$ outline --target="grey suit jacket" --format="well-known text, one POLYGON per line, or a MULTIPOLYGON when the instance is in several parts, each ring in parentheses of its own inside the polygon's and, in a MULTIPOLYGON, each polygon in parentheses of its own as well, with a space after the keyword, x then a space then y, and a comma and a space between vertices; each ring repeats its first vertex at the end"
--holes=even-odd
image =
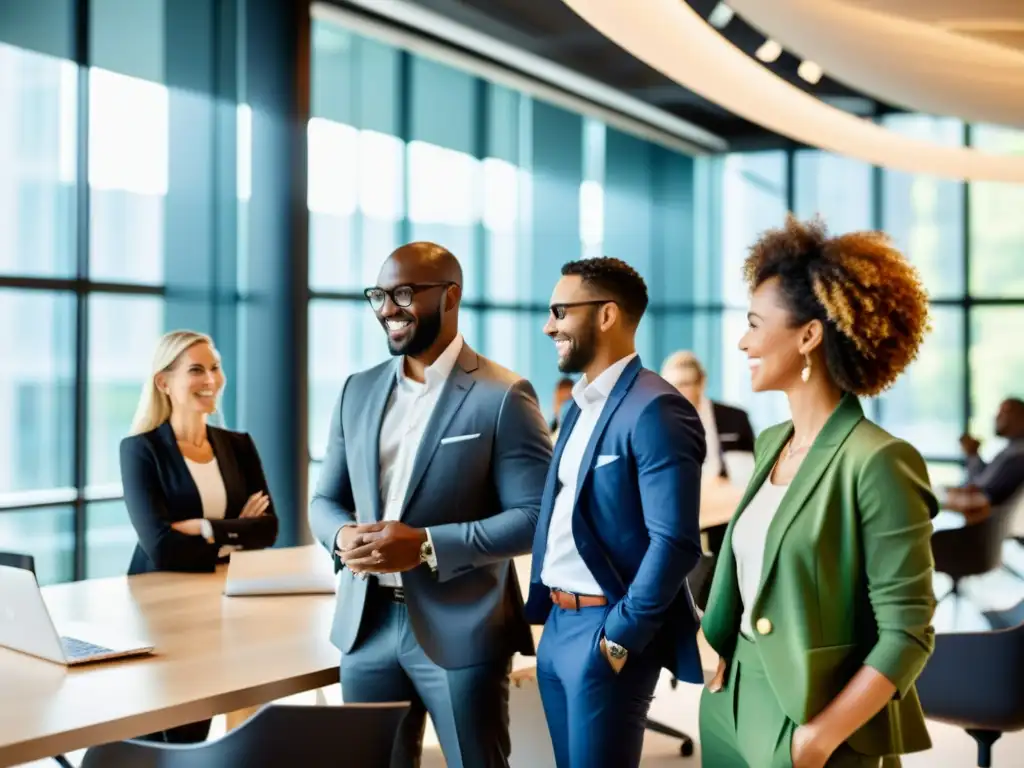
MULTIPOLYGON (((535 651, 511 557, 530 552, 552 446, 534 389, 527 380, 478 355, 466 344, 442 390, 416 456, 401 520, 412 527, 430 528, 438 565, 436 575, 425 565, 402 574, 411 626, 424 652, 441 667, 452 669, 535 651)), ((333 415, 328 450, 310 508, 310 524, 314 535, 333 556, 337 533, 345 523, 378 521, 382 515, 379 474, 379 438, 385 411, 402 359, 397 358, 348 378, 333 415)), ((331 640, 344 653, 354 650, 364 637, 359 634, 368 584, 346 569, 342 572, 331 640)))

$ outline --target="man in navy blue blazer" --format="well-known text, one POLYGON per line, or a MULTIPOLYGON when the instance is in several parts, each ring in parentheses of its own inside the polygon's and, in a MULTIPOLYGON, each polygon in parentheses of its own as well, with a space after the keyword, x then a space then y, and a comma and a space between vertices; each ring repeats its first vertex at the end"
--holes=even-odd
POLYGON ((647 287, 638 273, 621 260, 600 258, 567 263, 552 296, 545 332, 555 342, 561 372, 584 374, 575 386, 559 435, 546 481, 533 548, 531 584, 526 610, 530 622, 545 625, 538 651, 538 681, 558 768, 628 768, 640 764, 647 711, 663 667, 682 681, 704 683, 696 638, 699 621, 685 580, 700 558, 699 508, 701 469, 705 456, 704 430, 695 408, 661 377, 643 367, 635 352, 635 335, 648 303, 647 287))

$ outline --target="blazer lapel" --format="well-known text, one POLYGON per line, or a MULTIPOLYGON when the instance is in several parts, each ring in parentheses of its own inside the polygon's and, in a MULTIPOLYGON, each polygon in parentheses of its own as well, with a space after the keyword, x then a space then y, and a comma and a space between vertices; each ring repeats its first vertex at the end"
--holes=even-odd
POLYGON ((475 382, 472 373, 479 367, 478 356, 468 345, 464 344, 456 365, 446 381, 425 429, 416 454, 401 514, 404 515, 422 480, 428 467, 440 445, 440 441, 452 419, 458 411, 475 382))
POLYGON ((247 500, 245 482, 238 465, 237 458, 224 431, 214 427, 208 427, 207 433, 225 488, 227 500, 226 518, 233 518, 239 515, 247 500))
POLYGON ((566 412, 558 433, 542 496, 540 512, 535 533, 531 566, 531 582, 539 582, 554 503, 559 489, 558 473, 567 440, 581 412, 574 401, 566 412))
POLYGON ((612 417, 631 387, 642 367, 639 355, 626 366, 611 393, 594 428, 581 462, 575 493, 573 508, 576 509, 581 492, 586 483, 591 471, 597 447, 612 417))
MULTIPOLYGON (((759 593, 763 590, 774 565, 783 539, 787 531, 804 507, 808 499, 849 434, 863 418, 863 411, 856 396, 846 394, 817 437, 783 497, 779 508, 768 529, 759 593)), ((785 442, 784 438, 770 454, 765 455, 766 460, 760 471, 766 480, 785 442)), ((748 491, 748 495, 757 490, 761 484, 752 484, 748 491)), ((792 432, 792 427, 784 432, 787 439, 792 432)))
POLYGON ((197 486, 187 465, 184 457, 179 448, 169 421, 166 421, 157 428, 157 432, 167 452, 173 474, 171 479, 173 484, 168 493, 182 494, 187 497, 180 505, 176 503, 169 505, 172 515, 174 509, 184 509, 189 510, 202 509, 202 500, 197 486))
POLYGON ((381 379, 373 387, 366 404, 366 411, 369 427, 365 434, 372 442, 364 452, 367 476, 372 479, 370 491, 373 519, 379 521, 382 516, 380 485, 380 437, 386 408, 397 381, 398 365, 402 364, 402 358, 397 358, 389 365, 383 367, 381 379))

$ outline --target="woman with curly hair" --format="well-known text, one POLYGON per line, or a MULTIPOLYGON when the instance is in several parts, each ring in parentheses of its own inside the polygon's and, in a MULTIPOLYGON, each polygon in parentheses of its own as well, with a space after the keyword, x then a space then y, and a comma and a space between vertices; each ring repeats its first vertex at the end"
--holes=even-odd
POLYGON ((928 325, 927 297, 915 270, 881 233, 861 232, 830 238, 822 222, 801 223, 789 216, 783 229, 768 232, 753 246, 744 267, 751 293, 749 328, 738 346, 748 355, 754 391, 783 391, 788 398, 792 420, 766 430, 757 438, 755 473, 725 536, 702 625, 706 639, 720 656, 718 673, 701 696, 702 762, 715 768, 898 766, 900 754, 928 749, 930 742, 914 683, 934 648, 931 519, 938 509, 920 453, 865 418, 858 397, 876 395, 890 386, 916 355, 928 325))

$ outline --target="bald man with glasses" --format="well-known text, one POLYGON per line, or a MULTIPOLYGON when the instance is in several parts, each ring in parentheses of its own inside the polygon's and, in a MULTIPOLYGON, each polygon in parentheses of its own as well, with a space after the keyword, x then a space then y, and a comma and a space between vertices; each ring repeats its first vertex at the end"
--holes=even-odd
POLYGON ((385 333, 392 360, 348 378, 333 413, 328 450, 310 509, 311 529, 342 571, 331 641, 340 649, 342 694, 346 702, 412 701, 412 712, 403 725, 392 764, 396 768, 419 765, 426 714, 430 714, 449 768, 489 768, 509 765, 508 674, 513 653, 534 654, 512 558, 530 551, 552 447, 535 391, 528 381, 472 351, 459 332, 462 272, 456 257, 434 243, 412 243, 392 252, 366 297, 385 333))

